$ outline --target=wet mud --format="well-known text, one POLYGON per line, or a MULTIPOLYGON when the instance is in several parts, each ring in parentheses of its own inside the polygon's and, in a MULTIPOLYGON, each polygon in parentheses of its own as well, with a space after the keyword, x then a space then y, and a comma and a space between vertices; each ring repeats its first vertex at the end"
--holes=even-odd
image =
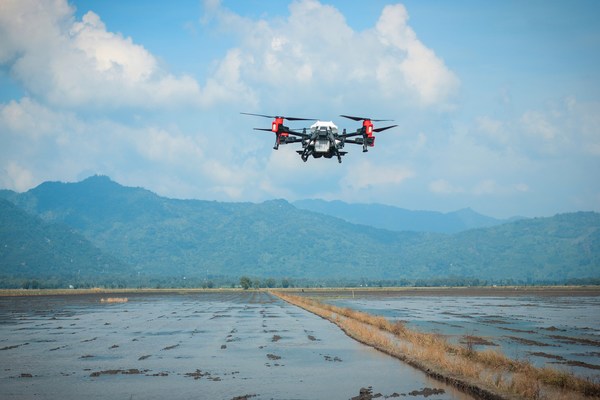
POLYGON ((368 387, 366 388, 361 388, 358 395, 351 398, 351 400, 363 400, 382 399, 397 398, 409 396, 417 397, 420 396, 427 398, 430 396, 435 396, 436 398, 441 395, 445 395, 445 390, 437 388, 424 388, 420 390, 414 390, 408 393, 399 393, 395 392, 391 394, 373 393, 373 387, 368 387))
POLYGON ((397 360, 352 340, 331 323, 263 292, 248 291, 215 293, 128 295, 128 302, 101 302, 101 295, 0 298, 0 391, 3 399, 44 398, 79 399, 133 398, 156 399, 332 399, 405 397, 466 400, 472 397, 435 380, 397 360))

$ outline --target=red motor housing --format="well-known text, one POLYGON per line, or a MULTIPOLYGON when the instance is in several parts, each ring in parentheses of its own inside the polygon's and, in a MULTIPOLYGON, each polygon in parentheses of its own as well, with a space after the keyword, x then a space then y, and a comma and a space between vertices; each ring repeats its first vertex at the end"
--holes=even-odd
POLYGON ((278 133, 282 136, 288 136, 290 135, 286 132, 283 132, 279 133, 279 127, 283 125, 284 119, 283 117, 277 117, 273 120, 272 125, 272 129, 271 129, 274 133, 278 133))
POLYGON ((363 120, 363 127, 365 130, 365 132, 368 137, 372 137, 373 133, 373 124, 370 119, 367 119, 363 120))
POLYGON ((366 136, 368 145, 371 147, 375 146, 374 145, 375 138, 373 134, 373 124, 371 120, 367 119, 366 119, 364 120, 363 121, 363 127, 365 131, 364 131, 366 136))

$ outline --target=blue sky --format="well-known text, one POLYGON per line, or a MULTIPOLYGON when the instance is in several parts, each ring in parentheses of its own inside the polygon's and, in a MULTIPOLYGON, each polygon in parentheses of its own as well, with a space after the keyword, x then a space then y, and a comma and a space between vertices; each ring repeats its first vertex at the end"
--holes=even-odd
POLYGON ((490 216, 548 216, 563 212, 600 209, 600 27, 597 23, 600 7, 597 1, 499 1, 495 2, 385 1, 199 1, 157 2, 5 0, 0 7, 0 187, 23 192, 46 180, 75 182, 93 174, 105 174, 123 185, 142 186, 166 197, 258 202, 274 198, 297 199, 312 198, 388 204, 406 208, 448 211, 469 207, 490 216), (314 158, 303 164, 292 145, 272 151, 273 135, 251 129, 270 126, 270 120, 238 114, 242 111, 333 120, 339 127, 355 130, 358 126, 338 114, 362 115, 395 120, 399 127, 377 134, 376 146, 364 155, 359 147, 346 146, 345 162, 314 158))

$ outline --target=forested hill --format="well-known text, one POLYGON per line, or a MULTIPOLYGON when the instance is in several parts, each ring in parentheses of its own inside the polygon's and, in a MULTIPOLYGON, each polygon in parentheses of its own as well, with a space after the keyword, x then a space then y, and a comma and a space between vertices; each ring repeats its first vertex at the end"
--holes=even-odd
MULTIPOLYGON (((297 208, 284 200, 268 201, 260 204, 168 199, 141 188, 124 187, 103 176, 95 176, 78 183, 47 182, 25 193, 2 191, 0 195, 46 223, 66 224, 84 237, 96 247, 126 264, 121 270, 140 276, 177 276, 198 277, 222 275, 232 276, 283 277, 318 279, 327 278, 400 280, 405 279, 433 279, 454 276, 487 280, 544 281, 586 277, 600 277, 600 214, 591 212, 564 214, 546 218, 526 219, 492 227, 449 234, 419 232, 396 232, 355 224, 330 216, 297 208)), ((97 271, 97 264, 82 261, 77 268, 83 270, 97 271)), ((0 275, 13 271, 2 254, 0 275)), ((39 258, 40 274, 44 267, 44 254, 31 253, 39 258)), ((14 232, 28 231, 12 225, 14 232)))
POLYGON ((133 270, 115 257, 105 254, 83 236, 67 226, 45 222, 36 216, 30 215, 7 200, 0 199, 0 274, 7 278, 16 277, 20 279, 28 279, 32 282, 36 281, 61 281, 68 279, 74 282, 78 280, 92 278, 96 281, 106 278, 112 279, 120 276, 132 274, 133 270))

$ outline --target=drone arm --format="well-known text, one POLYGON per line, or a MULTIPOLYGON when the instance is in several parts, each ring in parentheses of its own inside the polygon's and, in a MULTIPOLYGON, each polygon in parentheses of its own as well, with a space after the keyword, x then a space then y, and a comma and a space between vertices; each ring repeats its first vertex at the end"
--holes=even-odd
POLYGON ((346 133, 338 136, 343 139, 344 139, 352 137, 360 136, 364 134, 364 130, 362 127, 361 129, 357 129, 355 132, 346 134, 346 133))
POLYGON ((352 139, 350 139, 346 140, 346 143, 358 144, 363 146, 363 152, 367 152, 368 150, 368 146, 374 146, 375 137, 373 136, 371 137, 363 137, 352 139))
POLYGON ((285 133, 287 133, 296 137, 301 140, 307 139, 311 136, 310 135, 298 132, 290 131, 289 131, 285 133))
POLYGON ((306 133, 306 128, 304 128, 302 132, 298 132, 290 129, 286 126, 280 126, 280 133, 286 134, 288 135, 292 135, 302 139, 306 139, 310 137, 310 135, 306 133))
POLYGON ((354 139, 347 139, 346 138, 345 143, 358 144, 362 144, 363 142, 363 138, 358 138, 354 139))
POLYGON ((286 144, 302 142, 304 139, 301 137, 291 137, 287 136, 289 137, 282 137, 281 142, 281 144, 286 144))

